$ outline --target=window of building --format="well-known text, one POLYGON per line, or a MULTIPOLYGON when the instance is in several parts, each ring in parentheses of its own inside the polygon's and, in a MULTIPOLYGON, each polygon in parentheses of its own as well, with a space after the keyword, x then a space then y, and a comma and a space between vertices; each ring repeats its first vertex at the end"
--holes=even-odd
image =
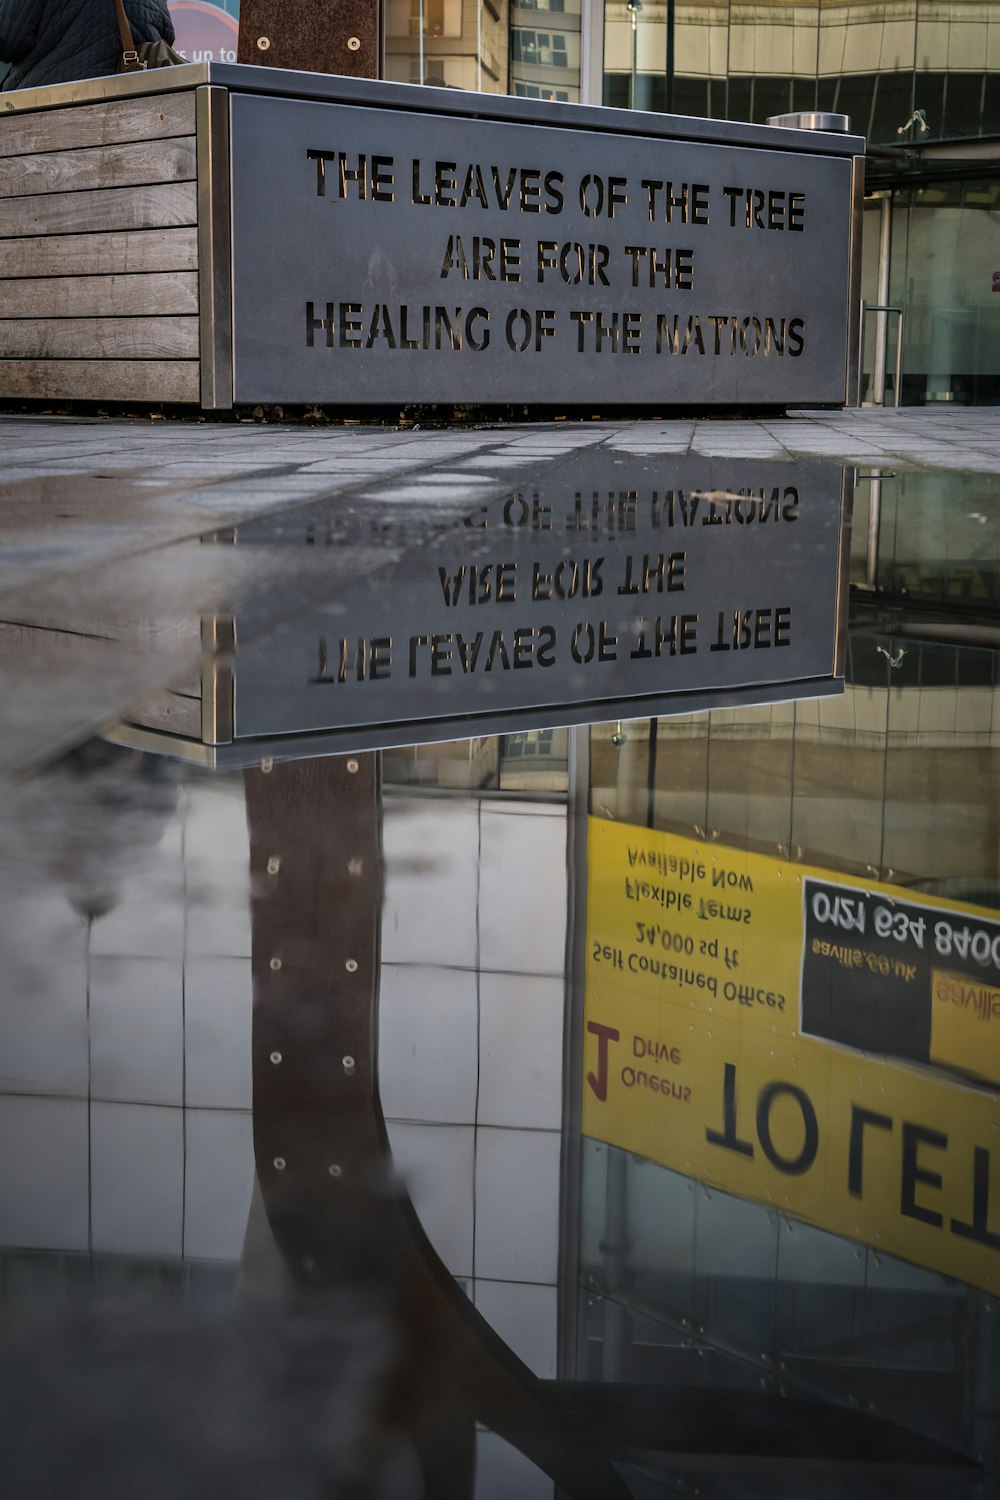
POLYGON ((462 13, 461 0, 410 0, 410 19, 409 30, 411 36, 419 36, 422 30, 425 37, 458 37, 462 35, 462 13))
POLYGON ((565 37, 561 35, 535 31, 516 27, 512 32, 512 57, 514 61, 548 67, 568 67, 568 58, 565 37))
POLYGON ((514 92, 517 97, 544 100, 550 102, 569 102, 569 95, 566 90, 556 89, 516 81, 514 85, 514 92))
POLYGON ((414 83, 423 83, 429 86, 461 86, 452 82, 448 75, 455 61, 441 57, 425 56, 423 64, 424 75, 421 79, 420 67, 420 59, 416 57, 410 59, 410 81, 414 83))

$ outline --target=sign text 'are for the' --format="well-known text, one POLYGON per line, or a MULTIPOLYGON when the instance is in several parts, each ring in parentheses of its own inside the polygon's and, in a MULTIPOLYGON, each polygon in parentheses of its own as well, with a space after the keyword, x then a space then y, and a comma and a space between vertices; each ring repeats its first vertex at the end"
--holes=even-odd
MULTIPOLYGON (((785 600, 736 598, 703 607, 683 607, 694 564, 688 545, 651 550, 595 550, 582 545, 556 557, 504 555, 501 551, 481 558, 436 564, 435 623, 402 634, 320 635, 311 686, 385 682, 393 678, 445 678, 551 669, 567 661, 578 667, 727 653, 778 651, 793 645, 796 607, 785 600), (579 605, 578 617, 561 608, 557 619, 539 618, 539 608, 579 605), (449 629, 448 615, 459 613, 462 622, 449 629)), ((786 485, 728 495, 670 490, 644 497, 651 525, 715 536, 717 528, 795 527, 801 501, 796 486, 786 485)), ((537 535, 552 534, 553 509, 517 493, 500 509, 516 530, 522 516, 537 535)), ((583 543, 585 531, 595 526, 595 512, 580 493, 566 514, 563 525, 583 543)), ((610 498, 613 528, 635 524, 639 495, 630 491, 610 498)), ((485 517, 468 516, 467 527, 475 531, 485 517)), ((627 531, 605 541, 628 542, 627 531)))

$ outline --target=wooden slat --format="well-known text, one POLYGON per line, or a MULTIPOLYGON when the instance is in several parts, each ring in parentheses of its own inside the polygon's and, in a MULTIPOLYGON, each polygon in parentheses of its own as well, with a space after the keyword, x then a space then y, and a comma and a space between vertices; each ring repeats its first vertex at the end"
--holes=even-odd
POLYGON ((163 360, 197 358, 199 354, 198 317, 151 317, 137 319, 127 318, 85 318, 0 320, 0 359, 64 359, 163 360))
MULTIPOLYGON (((0 241, 0 279, 29 277, 106 275, 198 270, 197 228, 146 230, 73 235, 33 236, 18 240, 0 241)), ((0 309, 5 305, 5 292, 0 285, 0 309)))
POLYGON ((200 396, 200 367, 198 361, 72 361, 0 360, 0 397, 54 400, 91 400, 197 404, 200 396))
POLYGON ((191 181, 196 177, 195 141, 192 136, 161 141, 143 142, 3 158, 0 153, 0 198, 24 197, 33 195, 71 193, 138 184, 191 181))
POLYGON ((109 102, 21 115, 0 116, 0 158, 5 157, 195 134, 195 93, 189 93, 109 102))
POLYGON ((88 277, 71 276, 4 281, 0 286, 0 318, 37 318, 141 317, 198 314, 198 277, 196 272, 181 273, 94 276, 88 277))
POLYGON ((197 224, 197 187, 193 182, 64 194, 56 194, 0 201, 0 238, 94 231, 113 231, 197 224))
MULTIPOLYGON (((162 653, 169 652, 176 656, 184 654, 192 661, 200 661, 202 632, 200 615, 158 616, 154 613, 138 615, 114 612, 114 604, 109 604, 109 611, 86 608, 76 614, 69 599, 65 599, 55 608, 49 603, 36 610, 22 599, 18 600, 16 625, 6 625, 7 630, 24 630, 26 642, 33 633, 40 648, 48 641, 53 643, 53 649, 68 641, 91 640, 97 648, 162 653)), ((106 497, 106 482, 92 473, 81 478, 81 488, 75 496, 84 506, 94 497, 106 497)), ((183 696, 200 698, 201 676, 192 669, 192 675, 174 685, 173 691, 183 696)), ((116 482, 116 488, 128 489, 130 476, 116 482)), ((53 501, 47 514, 62 507, 53 501)), ((5 627, 0 621, 0 639, 5 627)), ((26 486, 33 487, 35 482, 28 480, 26 486)))
POLYGON ((174 692, 168 692, 146 700, 139 709, 129 713, 129 722, 141 727, 160 730, 201 740, 201 702, 200 695, 196 698, 174 692))

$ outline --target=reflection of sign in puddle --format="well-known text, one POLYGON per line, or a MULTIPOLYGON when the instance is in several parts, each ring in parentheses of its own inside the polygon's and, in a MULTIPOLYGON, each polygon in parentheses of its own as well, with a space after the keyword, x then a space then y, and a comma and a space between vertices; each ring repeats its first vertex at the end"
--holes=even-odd
POLYGON ((480 507, 421 509, 415 500, 382 511, 375 502, 330 502, 239 528, 234 537, 241 559, 255 566, 258 592, 220 634, 239 643, 232 675, 209 675, 201 691, 213 705, 211 741, 234 749, 214 753, 245 760, 286 739, 287 753, 392 744, 615 718, 826 694, 841 690, 843 471, 837 466, 723 462, 684 457, 641 461, 604 449, 552 467, 541 489, 512 493, 480 507), (331 576, 345 580, 331 595, 331 576))
POLYGON ((591 820, 587 932, 583 1131, 697 1179, 798 1214, 816 1224, 994 1292, 1000 1284, 1000 1211, 989 1190, 1000 1104, 995 1090, 963 1084, 945 1069, 961 1069, 994 1082, 1000 1077, 1000 924, 986 912, 872 883, 862 888, 810 867, 625 825, 591 820), (923 1059, 923 1068, 892 1059, 923 1059))

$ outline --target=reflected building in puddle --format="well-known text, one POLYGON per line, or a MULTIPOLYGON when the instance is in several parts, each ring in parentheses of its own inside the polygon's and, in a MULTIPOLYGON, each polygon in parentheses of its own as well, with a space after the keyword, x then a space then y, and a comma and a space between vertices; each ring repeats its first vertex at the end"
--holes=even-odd
MULTIPOLYGON (((208 634, 237 651, 210 659, 196 688, 135 716, 103 745, 26 781, 5 812, 4 943, 13 984, 3 1001, 0 1187, 3 1286, 9 1313, 109 1298, 143 1329, 148 1296, 187 1306, 221 1343, 268 1329, 282 1434, 294 1369, 307 1346, 310 1391, 340 1392, 345 1371, 361 1393, 332 1443, 323 1418, 297 1432, 313 1489, 354 1472, 360 1493, 567 1496, 995 1493, 998 1058, 1000 921, 997 815, 998 658, 987 615, 997 576, 978 521, 996 502, 971 491, 942 554, 910 555, 894 506, 933 502, 912 476, 859 477, 852 548, 847 547, 839 472, 739 481, 738 467, 672 485, 675 533, 663 548, 638 531, 645 477, 624 464, 614 494, 585 550, 554 519, 576 514, 577 478, 535 498, 554 528, 512 535, 510 496, 417 537, 384 531, 396 553, 331 610, 322 537, 360 551, 374 514, 299 513, 306 526, 223 537, 254 575, 244 608, 213 619, 208 634), (802 659, 779 681, 774 644, 745 650, 755 670, 708 683, 724 705, 699 712, 674 687, 670 652, 607 661, 611 721, 583 723, 587 664, 555 656, 583 618, 622 640, 647 604, 625 591, 626 557, 685 552, 685 612, 719 616, 696 549, 744 548, 720 578, 742 612, 780 603, 731 497, 776 488, 816 514, 775 520, 776 571, 794 623, 816 603, 802 659), (614 613, 551 597, 503 601, 500 577, 553 577, 563 556, 615 580, 614 613), (491 678, 457 670, 470 631, 505 634, 491 678), (378 679, 370 576, 403 677, 378 679), (447 597, 462 566, 491 581, 492 597, 466 606, 447 597), (344 725, 301 716, 324 692, 352 705, 344 725), (711 519, 693 541, 677 497, 700 491, 711 519), (315 1342, 340 1326, 355 1334, 325 1366, 315 1342), (516 668, 516 629, 534 632, 533 667, 516 668), (410 676, 411 642, 425 637, 426 673, 410 676), (538 640, 553 635, 553 668, 538 671, 538 640), (457 536, 470 550, 438 573, 457 536)), ((737 670, 713 627, 701 661, 706 674, 737 670)), ((45 1332, 55 1362, 69 1337, 58 1315, 45 1332)))

